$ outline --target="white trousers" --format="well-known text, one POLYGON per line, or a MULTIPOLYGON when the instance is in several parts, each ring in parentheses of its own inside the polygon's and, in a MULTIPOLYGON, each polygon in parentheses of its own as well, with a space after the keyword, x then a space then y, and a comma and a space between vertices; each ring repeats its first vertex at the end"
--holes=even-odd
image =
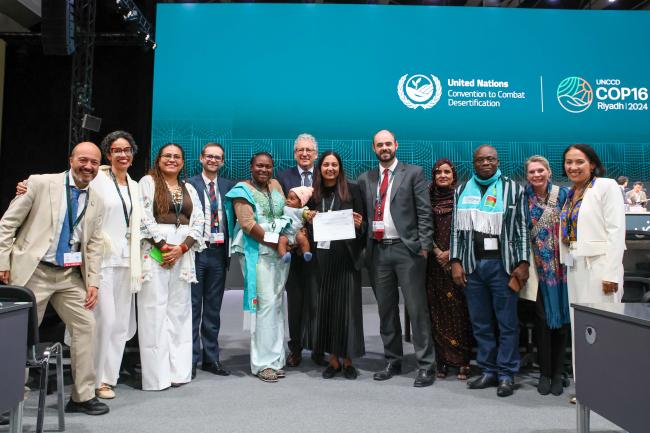
POLYGON ((134 297, 130 290, 130 267, 104 267, 102 271, 102 277, 99 290, 98 303, 94 311, 96 323, 95 353, 96 383, 98 389, 102 383, 115 386, 117 382, 125 344, 135 333, 136 326, 134 297))
POLYGON ((172 269, 166 269, 156 263, 152 268, 150 281, 144 282, 141 290, 138 294, 138 317, 139 341, 142 372, 142 390, 161 390, 169 387, 173 383, 186 383, 191 380, 192 352, 191 284, 180 279, 182 261, 178 261, 172 269))
MULTIPOLYGON (((623 296, 623 267, 621 263, 620 268, 620 275, 618 291, 612 294, 605 294, 602 289, 603 275, 605 255, 600 256, 586 257, 575 257, 573 266, 567 268, 568 299, 570 304, 575 303, 620 303, 623 296)), ((581 335, 575 336, 574 319, 574 308, 570 308, 572 340, 572 353, 575 354, 575 339, 584 337, 581 335)), ((576 379, 575 356, 573 358, 573 367, 574 383, 576 379)))

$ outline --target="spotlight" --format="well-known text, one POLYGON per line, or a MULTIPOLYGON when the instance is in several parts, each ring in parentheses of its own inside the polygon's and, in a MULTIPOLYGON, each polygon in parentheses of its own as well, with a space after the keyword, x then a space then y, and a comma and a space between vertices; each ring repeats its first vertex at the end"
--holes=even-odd
POLYGON ((134 10, 132 10, 123 16, 124 20, 128 22, 130 21, 134 21, 138 19, 138 12, 134 10))

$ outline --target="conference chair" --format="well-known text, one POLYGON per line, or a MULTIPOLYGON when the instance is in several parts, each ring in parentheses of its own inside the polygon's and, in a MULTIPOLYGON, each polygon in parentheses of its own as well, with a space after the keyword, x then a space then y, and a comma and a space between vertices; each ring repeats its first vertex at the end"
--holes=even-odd
MULTIPOLYGON (((44 416, 50 360, 54 358, 56 365, 57 393, 58 425, 58 431, 65 431, 64 408, 64 395, 62 347, 60 343, 40 343, 38 328, 38 317, 35 296, 30 289, 18 286, 0 285, 0 301, 11 302, 31 302, 32 306, 29 311, 28 324, 28 337, 27 346, 28 350, 26 367, 29 369, 36 368, 40 369, 40 378, 36 433, 43 433, 44 416)), ((23 401, 18 407, 12 410, 10 417, 11 432, 22 432, 23 401)))

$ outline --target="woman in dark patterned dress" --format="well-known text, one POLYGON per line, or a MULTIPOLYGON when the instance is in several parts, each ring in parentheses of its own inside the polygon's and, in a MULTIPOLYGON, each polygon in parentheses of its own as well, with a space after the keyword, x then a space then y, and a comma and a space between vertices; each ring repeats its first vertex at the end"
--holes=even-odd
POLYGON ((427 274, 427 291, 432 323, 437 365, 437 376, 442 378, 447 376, 449 366, 458 369, 457 379, 466 380, 470 373, 470 359, 472 338, 467 305, 463 290, 454 286, 450 274, 449 259, 450 234, 454 202, 454 188, 457 182, 456 169, 450 160, 443 158, 435 163, 432 172, 433 181, 430 187, 430 195, 434 216, 434 254, 429 256, 427 274))

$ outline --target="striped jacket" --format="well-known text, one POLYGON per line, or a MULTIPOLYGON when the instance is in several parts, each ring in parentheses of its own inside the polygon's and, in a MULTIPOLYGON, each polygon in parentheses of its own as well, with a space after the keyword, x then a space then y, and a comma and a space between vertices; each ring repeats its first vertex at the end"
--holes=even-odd
MULTIPOLYGON (((529 237, 526 222, 527 205, 523 187, 507 177, 502 175, 504 201, 504 210, 503 225, 499 239, 499 248, 501 253, 504 269, 510 274, 515 267, 522 261, 528 262, 530 254, 529 237)), ((474 231, 466 231, 456 230, 456 204, 466 185, 464 182, 456 190, 454 196, 454 210, 451 229, 450 252, 450 261, 457 260, 461 262, 467 275, 472 273, 476 266, 476 259, 474 249, 474 231)))

